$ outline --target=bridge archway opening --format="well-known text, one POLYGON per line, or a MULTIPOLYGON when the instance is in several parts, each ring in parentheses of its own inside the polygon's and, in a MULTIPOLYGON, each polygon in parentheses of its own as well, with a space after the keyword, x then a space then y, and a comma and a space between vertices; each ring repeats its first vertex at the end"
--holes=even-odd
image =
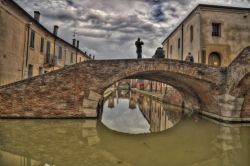
POLYGON ((209 95, 210 87, 209 83, 204 82, 200 80, 194 79, 180 74, 172 73, 174 72, 158 71, 148 71, 144 72, 137 72, 132 74, 125 77, 116 78, 112 78, 112 83, 110 82, 102 84, 107 86, 101 88, 103 93, 109 86, 110 86, 116 82, 121 80, 124 79, 138 79, 155 81, 163 83, 171 86, 177 90, 181 95, 185 104, 186 107, 192 110, 199 110, 207 106, 206 102, 209 101, 209 102, 213 102, 213 97, 209 95))

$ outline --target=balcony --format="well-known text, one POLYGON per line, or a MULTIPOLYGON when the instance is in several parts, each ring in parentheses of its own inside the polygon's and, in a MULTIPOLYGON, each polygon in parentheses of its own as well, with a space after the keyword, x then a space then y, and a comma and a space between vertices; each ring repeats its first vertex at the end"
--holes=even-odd
POLYGON ((44 67, 50 67, 58 65, 57 64, 57 56, 52 56, 52 57, 51 59, 50 55, 46 55, 44 62, 44 67))

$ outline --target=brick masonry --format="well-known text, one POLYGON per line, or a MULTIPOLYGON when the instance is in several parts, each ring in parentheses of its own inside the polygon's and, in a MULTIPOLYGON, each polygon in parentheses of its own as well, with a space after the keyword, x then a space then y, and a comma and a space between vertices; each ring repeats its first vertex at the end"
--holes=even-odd
POLYGON ((98 104, 102 97, 103 91, 118 80, 135 78, 142 79, 148 79, 162 82, 171 85, 180 91, 185 101, 185 105, 213 117, 225 117, 230 120, 248 120, 249 116, 249 94, 248 90, 241 90, 249 88, 249 61, 241 60, 250 56, 250 48, 246 48, 232 64, 227 68, 222 68, 198 64, 193 64, 182 61, 162 59, 122 60, 98 60, 79 63, 44 75, 21 81, 0 87, 0 117, 25 118, 73 118, 96 117, 98 104), (240 77, 237 77, 238 67, 245 71, 241 73, 240 77), (232 91, 237 88, 236 92, 232 91))

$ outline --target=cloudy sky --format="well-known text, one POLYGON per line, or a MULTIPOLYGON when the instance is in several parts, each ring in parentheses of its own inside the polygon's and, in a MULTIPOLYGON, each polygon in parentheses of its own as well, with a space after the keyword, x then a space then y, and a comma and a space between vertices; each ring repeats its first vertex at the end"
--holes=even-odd
MULTIPOLYGON (((199 3, 207 3, 208 0, 14 0, 33 16, 33 10, 39 10, 41 13, 41 23, 52 31, 55 24, 60 26, 59 36, 71 43, 73 36, 73 32, 77 31, 77 39, 80 40, 80 45, 81 49, 93 55, 98 59, 136 58, 136 49, 134 43, 137 38, 141 37, 145 44, 143 48, 143 57, 151 57, 154 53, 157 47, 159 47, 164 39, 183 18, 199 3)), ((210 4, 216 4, 229 6, 250 7, 250 0, 209 0, 210 4)))

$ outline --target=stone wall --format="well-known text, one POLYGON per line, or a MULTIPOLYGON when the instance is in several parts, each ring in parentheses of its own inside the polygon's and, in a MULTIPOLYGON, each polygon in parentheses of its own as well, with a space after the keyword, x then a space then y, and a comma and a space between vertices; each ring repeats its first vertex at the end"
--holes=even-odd
POLYGON ((250 117, 250 69, 250 47, 247 47, 246 49, 242 51, 238 57, 230 64, 228 69, 227 84, 227 90, 230 95, 235 96, 242 99, 243 101, 243 107, 241 111, 241 116, 244 117, 250 117))

